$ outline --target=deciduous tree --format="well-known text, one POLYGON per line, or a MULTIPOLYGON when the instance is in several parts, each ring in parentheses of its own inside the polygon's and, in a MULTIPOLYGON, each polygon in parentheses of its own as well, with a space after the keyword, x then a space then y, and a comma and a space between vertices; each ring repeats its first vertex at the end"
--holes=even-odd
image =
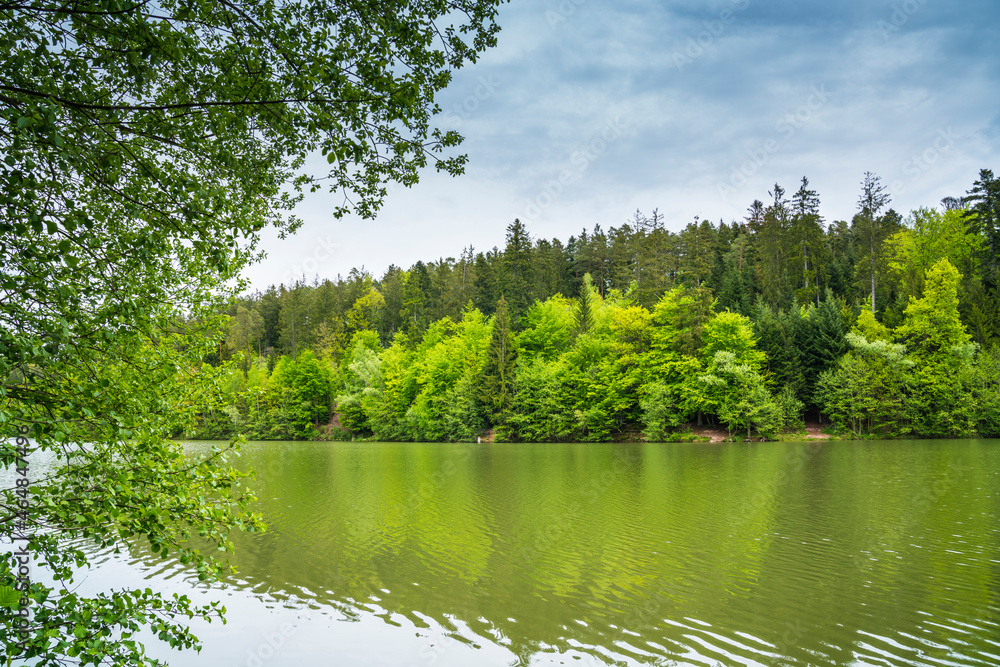
MULTIPOLYGON (((331 213, 371 216, 381 207, 389 180, 411 186, 427 164, 458 174, 465 158, 448 153, 461 137, 434 128, 435 99, 455 70, 495 42, 497 0, 372 3, 302 0, 279 3, 204 3, 188 1, 78 4, 43 0, 5 5, 0 14, 0 336, 0 419, 7 437, 26 429, 33 447, 65 457, 51 476, 34 479, 22 527, 35 569, 50 569, 50 577, 37 576, 23 596, 0 605, 1 653, 40 664, 85 663, 150 664, 133 633, 150 624, 175 646, 194 646, 198 642, 173 617, 195 611, 185 602, 138 591, 115 591, 88 597, 73 591, 71 565, 86 562, 85 541, 106 546, 144 537, 158 553, 176 553, 205 577, 219 569, 212 561, 184 546, 191 529, 226 548, 230 529, 260 525, 241 509, 240 479, 214 456, 191 462, 166 437, 186 415, 185 398, 208 374, 198 362, 224 330, 214 315, 219 297, 251 257, 260 231, 271 224, 284 236, 299 224, 290 211, 304 190, 328 189, 336 194, 331 213), (177 328, 183 320, 205 326, 204 334, 188 335, 177 328), (323 170, 306 169, 308 156, 326 156, 323 170), (19 638, 14 619, 28 614, 27 634, 19 638)), ((9 553, 0 560, 0 587, 12 585, 18 562, 9 553)), ((3 467, 14 465, 18 454, 5 438, 0 453, 3 467)), ((4 519, 1 535, 10 540, 15 523, 4 519)), ((4 490, 4 513, 15 498, 4 490)))

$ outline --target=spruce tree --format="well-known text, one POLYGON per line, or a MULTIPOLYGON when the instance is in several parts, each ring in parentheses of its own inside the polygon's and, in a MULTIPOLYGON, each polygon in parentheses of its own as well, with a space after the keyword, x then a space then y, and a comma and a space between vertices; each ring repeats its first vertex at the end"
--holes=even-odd
POLYGON ((985 241, 981 259, 981 273, 983 282, 989 288, 997 288, 1000 284, 1000 180, 994 177, 992 170, 982 169, 979 175, 979 180, 975 181, 972 188, 964 199, 964 204, 969 205, 969 215, 973 221, 973 228, 981 234, 985 241))
POLYGON ((858 204, 859 213, 855 217, 854 224, 860 237, 868 252, 870 273, 871 301, 871 313, 876 313, 876 269, 883 242, 890 232, 884 216, 879 216, 879 212, 892 201, 889 193, 881 183, 881 178, 870 172, 866 172, 862 184, 862 193, 859 197, 858 204))
POLYGON ((480 398, 493 425, 501 423, 505 414, 509 409, 513 398, 517 353, 507 301, 502 295, 497 303, 493 323, 493 331, 489 351, 480 382, 480 398))
POLYGON ((500 291, 511 296, 509 303, 511 319, 515 328, 519 328, 521 318, 526 312, 533 299, 535 270, 532 254, 532 243, 526 227, 518 218, 507 227, 506 245, 502 255, 500 283, 500 291))
POLYGON ((793 195, 791 208, 792 214, 790 225, 790 240, 795 244, 791 254, 795 258, 789 263, 790 274, 800 276, 799 287, 796 292, 800 303, 814 301, 819 305, 818 261, 825 252, 825 237, 822 218, 819 214, 819 197, 816 191, 808 190, 809 180, 804 176, 798 191, 793 195))
POLYGON ((577 299, 577 308, 575 314, 578 334, 588 333, 593 327, 593 315, 592 302, 595 297, 591 275, 588 273, 584 275, 583 284, 580 289, 580 293, 577 299))

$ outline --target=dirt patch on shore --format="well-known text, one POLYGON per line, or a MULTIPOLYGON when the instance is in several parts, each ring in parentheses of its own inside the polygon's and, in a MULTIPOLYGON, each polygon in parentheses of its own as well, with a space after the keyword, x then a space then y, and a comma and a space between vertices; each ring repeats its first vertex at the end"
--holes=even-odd
POLYGON ((829 434, 823 432, 822 430, 824 426, 818 423, 808 423, 805 427, 807 439, 814 439, 823 440, 832 438, 829 434))
MULTIPOLYGON (((715 443, 730 441, 742 441, 746 440, 745 431, 742 433, 736 432, 731 437, 727 429, 716 426, 698 426, 690 425, 689 429, 692 434, 700 438, 707 439, 708 442, 715 443)), ((805 440, 827 440, 832 437, 828 434, 823 432, 825 426, 815 422, 805 424, 805 440)), ((755 441, 761 439, 755 434, 752 440, 755 441)), ((789 439, 787 435, 784 439, 789 439)))
POLYGON ((699 437, 708 438, 710 442, 715 443, 727 441, 730 439, 730 435, 727 429, 718 427, 700 426, 702 427, 695 426, 690 429, 694 435, 699 437))

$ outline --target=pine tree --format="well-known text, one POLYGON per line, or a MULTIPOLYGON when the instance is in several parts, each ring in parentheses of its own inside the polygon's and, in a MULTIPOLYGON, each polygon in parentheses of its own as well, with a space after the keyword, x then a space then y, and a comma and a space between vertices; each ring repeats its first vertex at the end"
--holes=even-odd
POLYGON ((475 264, 473 294, 473 302, 476 307, 487 316, 492 315, 498 298, 498 285, 499 251, 495 246, 490 252, 477 254, 475 258, 475 264))
POLYGON ((876 268, 881 249, 882 243, 889 234, 889 229, 884 218, 879 216, 879 212, 891 202, 891 197, 881 182, 881 178, 870 172, 866 172, 862 184, 862 191, 858 201, 859 212, 854 221, 863 243, 867 248, 869 257, 872 313, 876 313, 876 268))
POLYGON ((521 319, 533 299, 534 268, 532 260, 532 243, 526 227, 518 218, 507 227, 506 244, 503 254, 500 290, 504 295, 510 295, 509 305, 512 322, 515 329, 519 328, 521 319))
POLYGON ((834 297, 831 291, 827 289, 825 299, 817 307, 810 309, 808 316, 802 319, 797 330, 796 340, 799 351, 799 362, 804 382, 802 397, 807 404, 816 405, 815 396, 815 389, 821 374, 834 368, 838 360, 847 350, 846 331, 843 320, 840 315, 844 302, 834 297))
POLYGON ((694 222, 688 224, 684 231, 679 234, 683 250, 682 274, 686 282, 694 287, 701 287, 704 280, 710 276, 714 263, 716 231, 708 220, 700 221, 696 215, 694 222))
POLYGON ((501 423, 505 414, 509 409, 513 398, 517 353, 507 301, 502 295, 496 305, 496 312, 493 319, 493 332, 486 362, 482 372, 479 394, 493 425, 501 423))
POLYGON ((427 311, 428 294, 430 290, 430 277, 427 270, 427 266, 421 261, 417 261, 406 274, 405 285, 403 295, 403 309, 402 313, 406 323, 405 330, 413 341, 418 341, 430 323, 427 311))
POLYGON ((594 291, 591 275, 588 273, 584 275, 583 281, 577 301, 577 308, 575 314, 578 335, 589 332, 593 327, 593 299, 597 298, 594 291))
POLYGON ((1000 288, 1000 179, 994 178, 992 170, 984 169, 980 171, 979 178, 968 192, 963 201, 969 207, 969 216, 973 218, 973 228, 983 237, 985 242, 981 258, 981 273, 982 279, 987 288, 1000 288))
POLYGON ((751 249, 749 239, 746 234, 740 234, 733 242, 728 245, 728 249, 721 257, 721 271, 716 292, 718 296, 718 309, 723 310, 727 309, 744 315, 749 315, 752 307, 754 290, 754 268, 751 262, 751 249))
MULTIPOLYGON (((785 259, 788 253, 788 232, 790 220, 789 204, 785 197, 785 190, 776 183, 770 194, 773 202, 764 209, 756 239, 760 255, 761 278, 762 288, 769 303, 783 305, 787 305, 791 299, 790 289, 785 268, 785 259)), ((751 208, 751 215, 756 216, 760 213, 757 201, 751 208)), ((758 224, 755 218, 752 222, 748 220, 752 224, 758 224)))
POLYGON ((818 263, 824 253, 825 240, 821 217, 819 213, 819 197, 817 192, 808 189, 809 181, 803 176, 799 190, 793 195, 791 207, 791 216, 789 232, 790 241, 794 246, 794 265, 789 267, 791 274, 800 276, 800 289, 796 292, 800 302, 808 302, 814 299, 819 306, 818 263))

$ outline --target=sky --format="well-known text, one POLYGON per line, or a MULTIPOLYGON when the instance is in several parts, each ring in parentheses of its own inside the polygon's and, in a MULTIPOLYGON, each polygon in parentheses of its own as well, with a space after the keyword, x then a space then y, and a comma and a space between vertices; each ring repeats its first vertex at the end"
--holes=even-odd
POLYGON ((904 215, 919 206, 935 207, 944 196, 963 196, 984 167, 1000 171, 1000 5, 996 0, 844 0, 820 3, 797 0, 654 1, 650 0, 515 0, 501 9, 499 45, 457 73, 440 98, 439 127, 458 130, 466 138, 459 151, 470 158, 464 175, 454 178, 428 169, 414 188, 393 187, 377 219, 332 218, 336 194, 310 194, 296 212, 305 223, 294 236, 280 240, 271 232, 262 237, 266 259, 244 271, 254 290, 299 279, 333 279, 362 268, 378 277, 388 268, 458 256, 471 245, 476 253, 504 246, 506 227, 519 217, 533 237, 566 240, 582 231, 623 225, 638 211, 663 215, 667 229, 680 230, 697 217, 715 222, 741 220, 754 199, 767 201, 775 183, 793 194, 804 175, 819 194, 825 221, 852 219, 865 171, 876 173, 892 194, 891 206, 904 215))

